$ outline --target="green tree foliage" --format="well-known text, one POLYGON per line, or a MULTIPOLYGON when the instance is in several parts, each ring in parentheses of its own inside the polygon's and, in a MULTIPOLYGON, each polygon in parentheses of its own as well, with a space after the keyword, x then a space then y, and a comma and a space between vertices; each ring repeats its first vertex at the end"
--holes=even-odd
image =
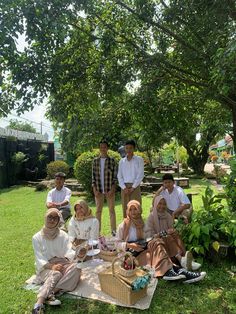
MULTIPOLYGON (((156 149, 177 133, 179 142, 184 142, 189 155, 189 162, 193 164, 200 158, 196 168, 201 170, 206 159, 206 147, 219 132, 209 119, 214 114, 215 125, 225 124, 225 116, 229 111, 233 125, 233 134, 236 135, 235 53, 235 1, 175 1, 128 0, 102 1, 98 0, 30 2, 22 1, 16 6, 12 0, 3 4, 0 14, 3 48, 0 54, 1 64, 3 68, 1 84, 1 103, 9 110, 18 103, 11 100, 22 99, 18 104, 19 111, 29 108, 41 97, 50 96, 49 115, 62 130, 62 134, 65 143, 74 143, 84 128, 86 136, 81 140, 86 144, 88 138, 95 140, 97 127, 95 117, 103 114, 107 116, 107 110, 116 104, 119 108, 115 107, 114 112, 124 117, 124 111, 129 121, 119 125, 119 118, 112 114, 112 122, 120 131, 120 125, 125 125, 131 133, 136 133, 144 147, 156 149), (27 46, 23 52, 17 51, 16 42, 18 34, 25 31, 27 46), (196 131, 203 134, 199 142, 195 142, 196 131), (179 101, 186 93, 188 101, 179 101), (127 90, 131 97, 127 101, 127 90), (137 81, 139 86, 135 88, 137 81)), ((117 130, 104 129, 104 118, 97 123, 104 133, 113 132, 114 139, 117 135, 117 130)))
POLYGON ((22 122, 17 120, 10 120, 10 122, 8 126, 6 127, 9 128, 16 130, 23 131, 27 132, 36 133, 36 129, 30 124, 26 122, 22 122))

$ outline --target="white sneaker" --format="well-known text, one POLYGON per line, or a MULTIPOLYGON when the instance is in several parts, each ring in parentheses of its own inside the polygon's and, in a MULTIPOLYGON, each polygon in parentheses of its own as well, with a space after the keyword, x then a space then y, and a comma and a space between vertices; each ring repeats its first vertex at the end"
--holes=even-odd
POLYGON ((180 263, 182 267, 188 270, 194 270, 192 271, 198 270, 201 266, 201 264, 193 261, 193 257, 191 252, 189 251, 188 250, 183 258, 182 256, 180 263))
POLYGON ((61 305, 61 301, 58 299, 56 299, 54 295, 52 296, 51 296, 47 299, 45 303, 52 306, 56 306, 61 305))

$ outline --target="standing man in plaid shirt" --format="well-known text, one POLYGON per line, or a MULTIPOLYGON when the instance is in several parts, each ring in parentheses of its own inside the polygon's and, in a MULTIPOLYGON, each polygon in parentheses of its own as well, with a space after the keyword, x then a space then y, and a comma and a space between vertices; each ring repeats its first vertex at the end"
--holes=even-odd
POLYGON ((101 231, 101 219, 103 206, 104 202, 104 198, 106 198, 108 203, 110 218, 111 232, 114 236, 116 232, 116 225, 115 202, 115 194, 117 179, 117 166, 114 158, 108 156, 108 152, 109 146, 108 142, 104 140, 99 143, 100 156, 93 160, 92 171, 92 181, 93 191, 95 196, 96 208, 96 217, 99 221, 99 227, 101 231))

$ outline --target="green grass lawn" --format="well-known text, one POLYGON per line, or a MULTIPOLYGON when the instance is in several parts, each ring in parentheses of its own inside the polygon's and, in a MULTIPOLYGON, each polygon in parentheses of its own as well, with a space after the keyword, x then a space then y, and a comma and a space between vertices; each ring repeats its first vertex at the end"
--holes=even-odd
MULTIPOLYGON (((34 272, 34 258, 31 241, 32 235, 42 227, 44 219, 46 192, 35 192, 34 189, 27 187, 15 187, 0 191, 0 291, 0 314, 7 314, 13 313, 18 314, 30 313, 35 300, 36 295, 31 291, 26 291, 22 287, 26 279, 30 277, 34 272)), ((150 308, 146 313, 176 313, 181 314, 189 313, 193 314, 216 313, 236 313, 236 278, 231 275, 230 270, 236 263, 226 260, 216 265, 205 262, 203 267, 207 272, 207 276, 205 280, 195 285, 186 285, 179 283, 170 283, 160 279, 150 308)), ((70 299, 64 296, 62 298, 62 306, 58 308, 53 308, 47 307, 46 313, 140 313, 142 311, 122 308, 90 300, 70 299)), ((209 182, 202 180, 192 180, 191 187, 187 192, 196 192, 200 194, 193 196, 193 204, 196 211, 201 205, 201 195, 209 182)), ((102 232, 109 235, 109 219, 107 206, 103 212, 103 225, 102 232)), ((150 195, 143 198, 143 204, 144 218, 148 215, 152 199, 150 195)), ((122 209, 119 201, 117 201, 116 211, 118 224, 122 219, 122 209)), ((72 197, 73 204, 77 197, 72 197)), ((94 211, 94 204, 90 204, 94 211)))

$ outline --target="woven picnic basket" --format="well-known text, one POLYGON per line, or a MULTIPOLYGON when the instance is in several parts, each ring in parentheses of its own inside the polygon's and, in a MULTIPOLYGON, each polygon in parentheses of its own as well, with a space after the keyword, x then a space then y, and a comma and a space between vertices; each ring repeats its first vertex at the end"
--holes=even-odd
MULTIPOLYGON (((118 270, 120 274, 121 275, 125 277, 130 277, 134 275, 136 271, 135 267, 134 269, 127 270, 125 269, 120 265, 118 270)), ((133 256, 130 252, 126 252, 123 256, 124 259, 126 256, 130 256, 129 257, 132 263, 132 266, 138 266, 138 261, 133 256)))
POLYGON ((144 288, 136 291, 132 289, 131 285, 127 284, 122 278, 118 270, 118 267, 115 265, 119 259, 115 258, 112 263, 112 266, 107 268, 98 274, 101 290, 105 293, 109 295, 120 302, 126 305, 133 305, 139 300, 147 295, 147 286, 144 288))
POLYGON ((112 262, 114 258, 116 258, 118 254, 119 253, 115 250, 116 251, 110 251, 100 250, 99 257, 105 261, 107 261, 112 262))
POLYGON ((109 250, 103 250, 100 246, 100 250, 99 257, 105 261, 112 262, 115 257, 117 257, 118 253, 118 251, 116 249, 115 242, 114 238, 106 238, 106 242, 107 248, 111 249, 109 250))

